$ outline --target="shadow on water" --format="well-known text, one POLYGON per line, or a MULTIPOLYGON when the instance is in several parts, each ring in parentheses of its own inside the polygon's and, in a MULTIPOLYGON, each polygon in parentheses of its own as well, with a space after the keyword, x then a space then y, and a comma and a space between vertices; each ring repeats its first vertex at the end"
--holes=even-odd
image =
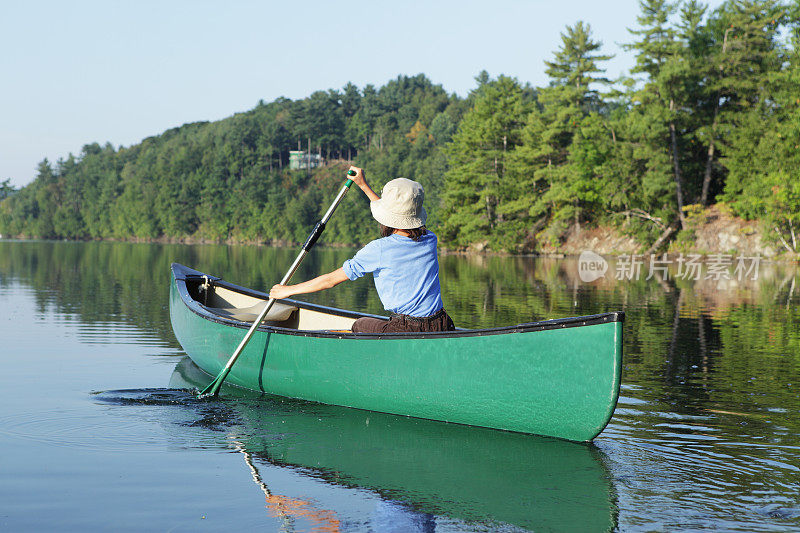
MULTIPOLYGON (((176 366, 170 381, 170 389, 147 389, 96 393, 95 401, 123 406, 157 406, 177 408, 173 414, 158 417, 182 429, 174 435, 184 446, 193 434, 196 445, 241 451, 253 478, 265 493, 268 509, 275 513, 310 512, 308 505, 299 505, 296 499, 273 493, 258 466, 279 466, 336 486, 373 491, 384 501, 396 503, 415 512, 483 524, 503 523, 538 530, 608 531, 617 528, 616 494, 602 451, 592 445, 364 411, 257 394, 230 387, 220 401, 196 401, 193 391, 204 387, 211 379, 186 357, 176 366)), ((318 509, 311 518, 323 526, 334 519, 318 509)))

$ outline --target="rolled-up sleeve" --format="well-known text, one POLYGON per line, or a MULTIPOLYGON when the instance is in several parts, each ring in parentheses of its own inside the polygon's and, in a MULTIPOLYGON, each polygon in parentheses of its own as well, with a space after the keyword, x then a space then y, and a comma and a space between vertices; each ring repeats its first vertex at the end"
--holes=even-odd
POLYGON ((374 272, 380 268, 381 251, 379 239, 371 242, 357 252, 353 258, 345 261, 342 266, 343 269, 348 278, 352 281, 368 273, 374 272))

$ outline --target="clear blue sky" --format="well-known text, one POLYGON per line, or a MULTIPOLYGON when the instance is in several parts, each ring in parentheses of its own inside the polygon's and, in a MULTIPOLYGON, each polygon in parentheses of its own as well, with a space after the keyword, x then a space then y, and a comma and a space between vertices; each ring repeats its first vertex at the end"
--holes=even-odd
POLYGON ((350 81, 361 87, 369 83, 380 85, 400 74, 423 73, 450 92, 465 96, 474 86, 474 77, 484 68, 493 76, 507 74, 534 85, 546 85, 543 62, 558 48, 564 27, 582 19, 591 25, 595 39, 604 42, 604 51, 618 55, 606 66, 609 77, 616 77, 633 64, 632 57, 618 46, 631 38, 625 28, 636 27, 637 0, 426 1, 422 2, 338 1, 261 2, 251 1, 99 1, 47 2, 31 0, 5 3, 0 18, 0 179, 10 178, 16 187, 33 180, 37 163, 46 157, 53 161, 79 151, 84 144, 96 141, 128 146, 168 128, 195 121, 216 120, 253 107, 259 99, 302 98, 319 89, 340 88, 350 81))

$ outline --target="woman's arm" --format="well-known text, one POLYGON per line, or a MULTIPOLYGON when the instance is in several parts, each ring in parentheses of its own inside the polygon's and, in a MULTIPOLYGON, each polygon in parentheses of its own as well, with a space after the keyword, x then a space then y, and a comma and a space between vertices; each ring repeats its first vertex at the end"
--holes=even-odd
POLYGON ((366 182, 365 171, 359 167, 351 166, 349 170, 352 170, 356 172, 356 176, 351 176, 352 181, 363 191, 370 201, 380 200, 380 198, 371 188, 366 182))
POLYGON ((272 287, 269 293, 270 298, 281 299, 289 297, 298 294, 310 293, 334 287, 340 283, 349 279, 342 268, 340 268, 334 271, 304 282, 293 285, 283 285, 277 284, 272 287))

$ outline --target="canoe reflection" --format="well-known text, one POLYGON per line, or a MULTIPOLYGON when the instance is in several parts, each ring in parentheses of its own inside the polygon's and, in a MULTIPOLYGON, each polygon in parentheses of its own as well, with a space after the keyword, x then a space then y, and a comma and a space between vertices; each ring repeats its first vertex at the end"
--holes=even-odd
MULTIPOLYGON (((472 522, 500 522, 538 530, 608 531, 616 528, 617 515, 616 496, 602 453, 593 445, 418 419, 313 403, 272 396, 262 396, 232 387, 227 394, 237 400, 225 402, 236 422, 227 429, 227 437, 244 455, 254 479, 265 492, 271 511, 280 514, 293 506, 298 508, 325 530, 336 522, 328 510, 311 510, 304 502, 285 502, 271 492, 258 473, 258 462, 299 467, 315 477, 336 485, 375 491, 390 505, 396 501, 423 515, 440 515, 472 522)), ((177 365, 170 381, 171 388, 204 388, 212 379, 186 357, 177 365)))

